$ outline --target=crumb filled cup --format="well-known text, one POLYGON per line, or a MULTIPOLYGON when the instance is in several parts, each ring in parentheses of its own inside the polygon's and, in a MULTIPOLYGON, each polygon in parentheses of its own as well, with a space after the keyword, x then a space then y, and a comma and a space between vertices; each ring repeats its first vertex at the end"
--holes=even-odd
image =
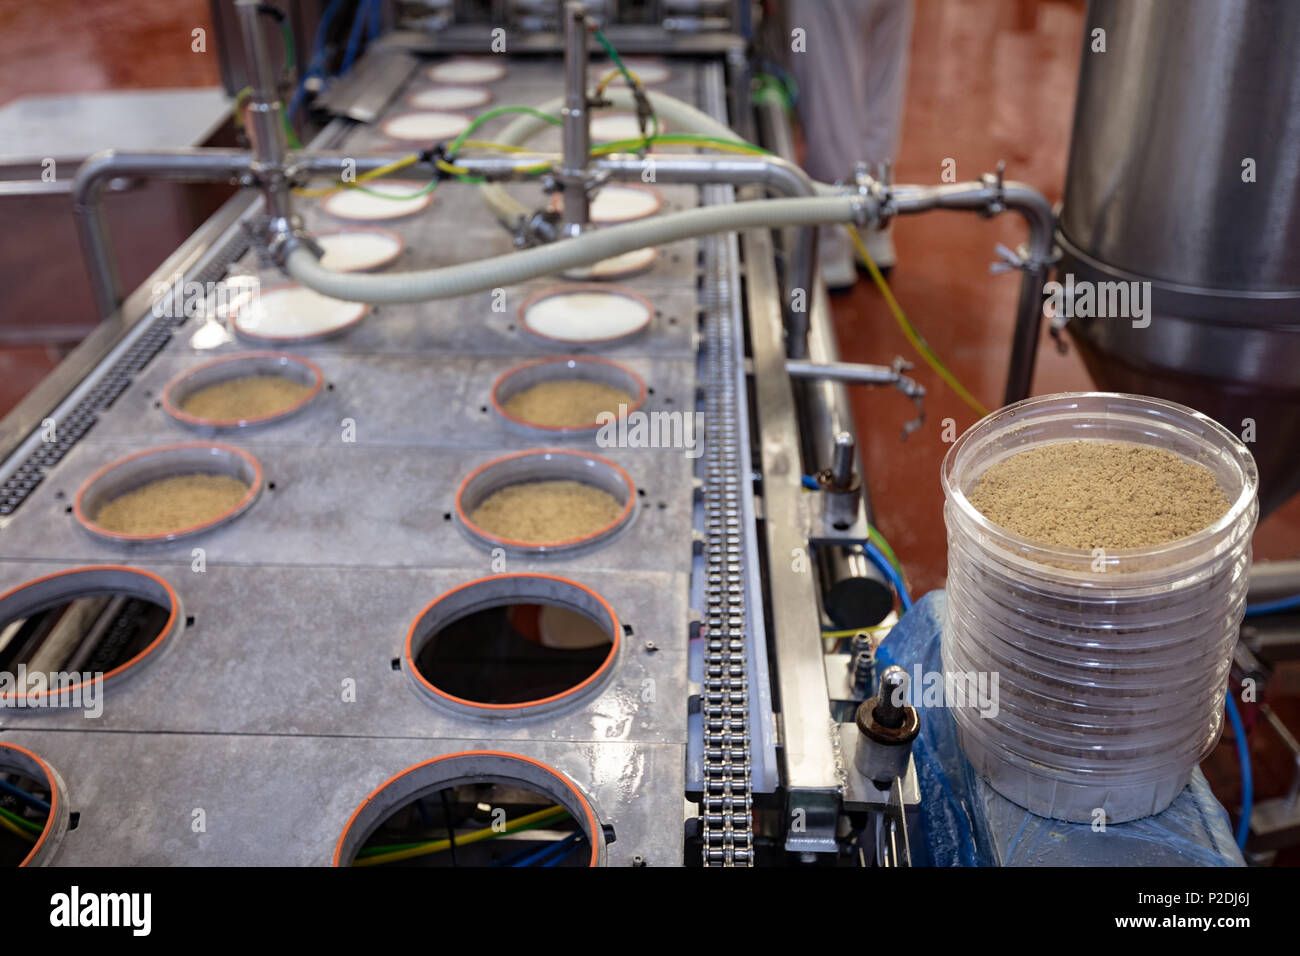
POLYGON ((1244 443, 1214 420, 1185 406, 1146 396, 1092 392, 1038 396, 1000 409, 968 429, 947 453, 941 471, 948 544, 947 608, 942 643, 945 687, 982 686, 996 693, 949 699, 962 747, 975 770, 999 793, 1035 814, 1075 822, 1121 822, 1161 812, 1178 795, 1222 732, 1226 679, 1246 599, 1251 537, 1258 519, 1258 470, 1244 443), (1165 480, 1191 488, 1217 487, 1222 506, 1211 511, 1186 508, 1178 495, 1152 509, 1147 525, 1172 528, 1170 539, 1131 544, 1107 509, 1134 508, 1129 481, 1157 490, 1165 480), (1045 512, 1027 536, 990 519, 986 480, 995 467, 999 492, 1009 500, 1008 513, 1045 512), (1051 482, 1034 473, 1040 461, 1051 466, 1051 482), (1118 535, 1116 548, 1088 535, 1118 535), (1204 527, 1189 526, 1186 515, 1204 516, 1204 527), (1025 482, 1023 501, 1015 501, 1016 481, 1025 482))

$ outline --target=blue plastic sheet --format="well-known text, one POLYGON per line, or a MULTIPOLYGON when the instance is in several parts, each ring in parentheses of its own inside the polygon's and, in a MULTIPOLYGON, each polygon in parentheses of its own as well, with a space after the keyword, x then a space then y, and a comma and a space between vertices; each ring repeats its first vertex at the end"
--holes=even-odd
MULTIPOLYGON (((1036 816, 1002 797, 977 776, 961 752, 951 711, 941 707, 919 707, 921 729, 913 749, 921 792, 920 832, 912 843, 914 863, 942 866, 1010 865, 1019 866, 1239 866, 1245 863, 1234 841, 1229 818, 1198 768, 1187 787, 1165 811, 1152 817, 1106 827, 1105 831, 1036 816)), ((942 590, 926 594, 890 633, 876 654, 878 670, 893 663, 904 667, 910 674, 942 672, 940 643, 947 596, 942 590)))

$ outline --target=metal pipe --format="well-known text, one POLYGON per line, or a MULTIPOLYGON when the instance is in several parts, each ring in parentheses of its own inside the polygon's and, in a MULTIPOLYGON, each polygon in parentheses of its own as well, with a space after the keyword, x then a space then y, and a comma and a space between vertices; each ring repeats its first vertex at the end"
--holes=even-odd
POLYGON ((79 167, 72 186, 74 217, 96 304, 103 319, 111 315, 121 303, 123 295, 108 224, 101 202, 104 189, 113 179, 137 177, 183 182, 220 182, 241 180, 252 170, 253 158, 244 151, 232 149, 183 149, 179 150, 133 154, 107 150, 92 155, 79 167))
POLYGON ((863 385, 892 385, 897 383, 902 377, 898 371, 889 366, 841 362, 823 363, 793 359, 786 362, 787 373, 796 378, 822 380, 863 385))
MULTIPOLYGON (((725 157, 688 156, 684 157, 656 157, 651 161, 630 157, 614 157, 596 160, 593 167, 613 179, 628 180, 639 179, 647 167, 652 167, 656 181, 672 183, 719 184, 738 186, 761 186, 782 196, 793 197, 818 195, 816 184, 801 168, 779 156, 725 157)), ((792 358, 808 358, 809 314, 812 308, 817 275, 816 226, 798 229, 795 248, 791 253, 783 311, 787 318, 787 354, 792 358), (796 289, 801 291, 802 309, 793 309, 796 289)))
POLYGON ((1028 185, 1016 182, 1003 183, 999 176, 985 176, 979 183, 948 184, 937 186, 897 186, 890 191, 886 214, 912 214, 938 209, 976 211, 990 216, 1009 208, 1021 215, 1029 229, 1026 254, 1019 264, 1022 276, 1011 355, 1003 401, 1008 404, 1028 397, 1031 390, 1042 318, 1043 291, 1053 260, 1054 215, 1050 204, 1042 194, 1028 185))
POLYGON ((247 107, 248 121, 268 220, 267 245, 280 238, 293 234, 291 187, 284 170, 288 147, 284 124, 285 120, 272 65, 260 19, 259 0, 235 0, 243 37, 251 92, 247 107))
POLYGON ((587 226, 589 219, 589 198, 587 192, 587 172, 590 159, 590 138, 587 93, 587 33, 585 4, 571 0, 564 5, 564 28, 565 104, 562 110, 563 164, 559 174, 563 198, 564 233, 570 236, 578 234, 587 226))
POLYGON ((1249 571, 1249 581, 1248 600, 1252 603, 1276 600, 1300 594, 1300 560, 1286 560, 1253 563, 1249 571))
POLYGON ((673 156, 655 156, 649 159, 629 156, 598 157, 593 163, 593 169, 614 179, 640 179, 647 170, 652 171, 656 181, 673 183, 714 184, 738 186, 755 185, 765 187, 785 197, 818 196, 815 184, 802 169, 779 157, 773 156, 673 156))
MULTIPOLYGON (((817 549, 818 574, 823 586, 823 606, 836 627, 847 627, 879 623, 892 609, 893 597, 891 587, 860 548, 829 547, 817 549)), ((817 265, 818 231, 814 226, 783 230, 778 234, 789 261, 789 275, 798 276, 792 283, 807 289, 806 335, 797 321, 787 332, 788 338, 798 339, 802 333, 807 342, 806 364, 795 358, 786 368, 833 368, 840 364, 838 346, 830 321, 824 287, 818 285, 817 265)), ((858 434, 846 383, 818 374, 817 380, 794 383, 805 438, 804 455, 809 472, 816 472, 828 465, 834 435, 843 432, 858 434)), ((791 166, 795 148, 786 116, 776 104, 769 102, 756 106, 763 143, 791 166)), ((868 478, 863 468, 860 453, 855 451, 854 468, 861 477, 861 502, 868 523, 875 523, 868 478)), ((801 168, 793 167, 811 183, 801 168)))
MULTIPOLYGON (((809 312, 814 306, 814 292, 818 266, 818 230, 814 227, 803 227, 797 230, 789 229, 782 231, 780 244, 787 257, 787 282, 789 289, 800 288, 805 291, 805 309, 800 315, 791 315, 792 309, 786 309, 791 321, 787 331, 787 353, 789 357, 799 359, 809 357, 807 341, 812 322, 809 312)), ((762 102, 756 108, 762 140, 775 154, 791 162, 796 154, 789 124, 782 109, 772 102, 762 102)))

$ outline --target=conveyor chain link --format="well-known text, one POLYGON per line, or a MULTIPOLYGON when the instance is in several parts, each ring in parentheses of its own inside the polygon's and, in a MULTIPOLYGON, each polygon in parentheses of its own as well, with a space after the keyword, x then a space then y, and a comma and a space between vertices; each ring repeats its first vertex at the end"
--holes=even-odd
POLYGON ((700 810, 703 866, 752 866, 751 763, 749 724, 742 497, 737 416, 745 413, 737 387, 739 360, 727 310, 721 307, 729 291, 713 255, 706 254, 705 266, 714 281, 707 299, 704 342, 706 355, 702 379, 705 411, 705 462, 703 490, 706 570, 705 589, 703 712, 703 797, 700 810))

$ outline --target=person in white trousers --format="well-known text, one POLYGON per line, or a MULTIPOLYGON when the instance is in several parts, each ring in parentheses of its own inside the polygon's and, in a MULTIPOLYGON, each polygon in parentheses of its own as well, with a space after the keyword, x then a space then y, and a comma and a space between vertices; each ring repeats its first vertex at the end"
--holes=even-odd
MULTIPOLYGON (((913 13, 913 0, 790 0, 787 13, 791 35, 790 65, 798 87, 798 112, 805 138, 805 170, 822 182, 835 182, 851 176, 855 163, 865 160, 873 176, 879 163, 893 163, 898 151, 913 13), (796 30, 804 30, 801 47, 796 30)), ((829 290, 842 290, 853 285, 857 277, 854 252, 844 227, 823 227, 820 245, 822 272, 829 290)), ((893 267, 896 257, 889 229, 864 234, 869 253, 883 271, 893 267)))

